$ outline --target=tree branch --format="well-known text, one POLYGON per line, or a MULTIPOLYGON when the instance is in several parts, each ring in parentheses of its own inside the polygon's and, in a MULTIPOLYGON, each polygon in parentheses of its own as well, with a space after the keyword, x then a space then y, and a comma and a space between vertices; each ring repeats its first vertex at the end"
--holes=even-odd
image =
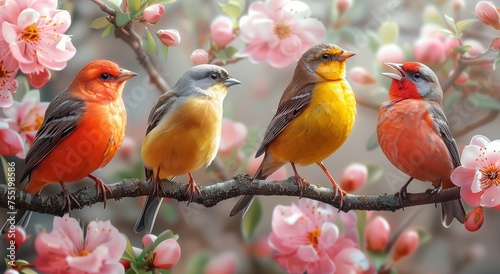
MULTIPOLYGON (((254 180, 247 174, 238 174, 230 180, 212 185, 200 187, 201 193, 194 195, 192 202, 208 207, 212 207, 222 201, 242 195, 285 196, 300 196, 294 177, 281 181, 254 180)), ((357 195, 347 194, 343 200, 342 211, 359 210, 394 211, 402 208, 397 195, 392 194, 374 195, 357 195)), ((64 197, 62 193, 52 197, 28 194, 18 190, 15 195, 15 208, 21 210, 27 210, 54 215, 61 216, 66 212, 62 209, 64 197)), ((119 200, 126 197, 135 197, 151 195, 154 188, 152 183, 135 179, 124 179, 119 182, 109 185, 111 192, 106 195, 108 199, 119 200)), ((459 187, 442 190, 437 198, 429 193, 422 193, 408 194, 408 201, 403 201, 403 207, 413 206, 453 200, 460 198, 459 187)), ((338 208, 339 204, 339 197, 333 197, 335 192, 330 188, 319 187, 312 185, 304 188, 302 197, 317 200, 331 205, 338 208)), ((82 207, 89 206, 103 201, 102 195, 97 196, 95 187, 84 187, 72 194, 82 207)), ((186 185, 171 181, 163 180, 165 192, 159 196, 175 199, 179 201, 188 201, 189 197, 185 192, 186 185)), ((0 185, 0 207, 9 208, 12 204, 7 198, 8 189, 7 185, 0 185)), ((78 209, 77 205, 73 203, 71 208, 78 209)))

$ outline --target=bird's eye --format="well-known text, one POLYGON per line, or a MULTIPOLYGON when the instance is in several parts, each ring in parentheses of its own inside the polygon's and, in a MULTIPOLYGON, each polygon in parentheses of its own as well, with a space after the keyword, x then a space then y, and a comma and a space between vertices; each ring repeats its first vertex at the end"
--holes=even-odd
POLYGON ((210 76, 210 78, 214 80, 217 79, 218 79, 218 74, 216 73, 212 73, 210 76))
POLYGON ((418 79, 422 78, 421 77, 420 73, 415 73, 414 76, 414 78, 418 79))
POLYGON ((99 78, 102 80, 108 80, 110 77, 111 76, 107 73, 102 73, 99 78))
POLYGON ((329 60, 330 59, 330 55, 328 54, 323 54, 321 57, 322 60, 329 60))

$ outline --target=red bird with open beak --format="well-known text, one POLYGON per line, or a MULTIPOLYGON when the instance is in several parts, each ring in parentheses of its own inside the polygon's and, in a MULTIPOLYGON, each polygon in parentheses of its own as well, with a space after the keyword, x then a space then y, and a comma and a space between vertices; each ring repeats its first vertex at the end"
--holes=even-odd
MULTIPOLYGON (((389 99, 381 105, 378 116, 377 135, 382 150, 391 163, 403 172, 411 177, 405 185, 400 190, 400 199, 405 197, 408 185, 414 178, 426 182, 431 182, 439 193, 439 190, 454 187, 450 179, 451 172, 460 164, 458 148, 448 124, 442 105, 443 93, 437 76, 430 68, 423 64, 416 62, 409 62, 402 64, 384 63, 395 71, 395 73, 381 73, 392 79, 389 94, 389 99)), ((442 222, 445 227, 449 227, 455 218, 463 224, 465 215, 465 211, 460 200, 454 200, 442 203, 442 222)))

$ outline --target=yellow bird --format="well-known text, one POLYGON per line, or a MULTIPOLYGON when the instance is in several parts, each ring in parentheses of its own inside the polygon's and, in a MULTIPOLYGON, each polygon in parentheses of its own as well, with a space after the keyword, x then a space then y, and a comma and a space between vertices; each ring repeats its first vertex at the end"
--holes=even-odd
POLYGON ((240 84, 240 81, 230 77, 225 69, 214 65, 199 65, 193 67, 182 76, 170 91, 166 92, 158 98, 151 111, 148 120, 148 125, 141 152, 145 167, 146 179, 155 184, 155 196, 148 197, 142 212, 135 226, 135 231, 139 232, 145 229, 151 233, 157 213, 160 207, 162 199, 156 196, 163 190, 161 179, 171 180, 178 175, 189 174, 189 182, 186 190, 192 200, 195 191, 199 192, 199 188, 196 184, 191 173, 202 166, 210 164, 217 154, 221 136, 221 124, 223 112, 222 104, 229 87, 236 84, 240 84))
MULTIPOLYGON (((316 45, 305 52, 298 62, 292 79, 282 96, 276 113, 266 131, 264 139, 255 157, 265 153, 264 158, 254 178, 260 180, 265 179, 282 166, 290 162, 301 192, 304 184, 309 185, 298 173, 295 165, 309 165, 315 163, 319 165, 331 182, 336 194, 339 193, 341 203, 345 192, 338 186, 322 162, 326 158, 338 149, 344 142, 350 133, 354 123, 356 111, 355 97, 349 84, 345 78, 345 60, 355 54, 344 50, 333 44, 324 43, 316 45)), ((241 197, 230 213, 230 216, 234 216, 249 206, 253 199, 252 194, 241 197)))

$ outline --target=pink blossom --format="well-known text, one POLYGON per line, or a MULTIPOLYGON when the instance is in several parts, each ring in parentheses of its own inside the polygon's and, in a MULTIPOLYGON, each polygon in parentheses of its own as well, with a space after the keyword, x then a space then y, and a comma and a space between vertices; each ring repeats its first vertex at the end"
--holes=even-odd
POLYGON ((435 65, 439 63, 445 59, 446 55, 444 43, 439 38, 435 37, 421 37, 414 43, 413 48, 413 54, 416 61, 424 63, 430 65, 435 65))
POLYGON ((467 52, 470 56, 475 57, 483 53, 484 52, 484 48, 482 44, 477 40, 473 39, 468 39, 463 41, 463 44, 471 47, 467 52))
POLYGON ((219 148, 219 153, 223 155, 230 155, 234 149, 240 149, 245 143, 248 131, 246 126, 240 122, 235 122, 229 119, 225 118, 222 120, 221 137, 219 148))
POLYGON ((67 61, 75 55, 76 50, 72 44, 69 36, 64 34, 71 24, 71 17, 68 11, 56 9, 57 1, 50 0, 44 1, 29 0, 11 1, 8 0, 5 5, 0 7, 0 13, 5 18, 2 26, 2 39, 7 44, 11 54, 19 64, 19 68, 23 73, 28 74, 28 79, 31 84, 36 87, 40 87, 44 85, 50 77, 50 72, 47 70, 62 70, 66 65, 67 61))
POLYGON ((453 49, 457 47, 461 45, 460 44, 459 40, 453 37, 449 37, 445 42, 445 52, 447 57, 451 55, 452 54, 457 53, 459 53, 455 51, 454 53, 453 49))
POLYGON ((390 235, 390 225, 384 217, 380 216, 376 216, 375 218, 369 221, 365 229, 365 237, 367 244, 368 248, 373 251, 382 251, 386 245, 389 239, 390 235))
POLYGON ((70 217, 66 213, 62 218, 58 217, 54 217, 53 228, 52 232, 48 233, 44 231, 39 234, 35 240, 35 248, 39 255, 35 262, 36 268, 42 272, 47 273, 111 273, 124 272, 123 266, 119 261, 125 250, 126 244, 126 238, 108 221, 91 221, 87 227, 85 239, 83 231, 76 219, 70 217))
MULTIPOLYGON (((247 166, 245 170, 245 172, 252 175, 256 173, 259 167, 263 160, 264 156, 262 155, 256 158, 252 156, 248 159, 247 166)), ((288 175, 288 173, 285 166, 282 166, 272 174, 268 177, 268 180, 283 180, 287 179, 288 175)))
POLYGON ((137 147, 137 142, 132 138, 128 136, 125 136, 121 145, 117 153, 122 159, 127 160, 131 160, 137 147))
POLYGON ((268 0, 265 2, 258 1, 250 4, 248 15, 242 16, 240 20, 240 24, 241 38, 247 45, 243 50, 239 52, 239 56, 248 57, 251 62, 256 63, 267 61, 272 67, 282 68, 287 66, 299 59, 304 52, 309 48, 323 41, 326 35, 326 29, 322 22, 314 18, 309 18, 311 11, 307 4, 300 1, 282 0, 268 0))
POLYGON ((368 170, 366 166, 362 164, 357 163, 353 163, 348 166, 344 171, 341 180, 341 185, 342 189, 348 192, 354 191, 362 186, 366 183, 368 176, 368 170))
POLYGON ((21 102, 13 102, 12 107, 3 109, 3 112, 7 118, 6 121, 8 122, 11 129, 19 133, 23 141, 24 142, 31 146, 34 140, 37 131, 43 122, 46 110, 48 106, 49 102, 40 102, 39 90, 32 90, 26 94, 21 102))
POLYGON ((163 14, 165 10, 165 8, 163 5, 159 4, 154 4, 144 9, 143 14, 141 18, 147 22, 151 23, 155 23, 160 19, 163 14))
POLYGON ((20 135, 16 131, 9 128, 9 125, 5 119, 0 119, 0 155, 5 156, 11 156, 15 155, 20 158, 24 158, 25 157, 23 141, 20 135))
POLYGON ((378 50, 376 56, 378 64, 382 65, 386 62, 400 63, 404 63, 406 59, 405 55, 403 51, 399 45, 395 44, 383 44, 378 50))
POLYGON ((411 254, 416 250, 418 246, 420 241, 418 233, 414 230, 413 229, 409 229, 400 234, 396 240, 394 249, 393 260, 396 261, 400 260, 402 258, 411 254))
POLYGON ((204 274, 235 274, 237 270, 238 257, 235 253, 231 252, 227 252, 217 255, 210 259, 204 270, 204 274))
POLYGON ((370 71, 363 67, 353 67, 349 72, 349 77, 352 82, 357 84, 364 85, 369 85, 374 84, 378 81, 376 79, 370 71))
POLYGON ((154 267, 162 269, 169 269, 173 267, 180 259, 181 251, 179 244, 173 239, 167 239, 159 244, 153 251, 153 262, 154 267))
POLYGON ((339 229, 334 222, 337 216, 335 208, 314 200, 301 199, 296 207, 295 203, 290 206, 279 205, 273 210, 272 223, 272 231, 269 237, 269 245, 278 252, 272 257, 281 268, 285 269, 289 273, 358 273, 369 268, 368 258, 362 253, 353 241, 339 235, 339 229))
POLYGON ((4 58, 2 58, 1 53, 2 50, 0 50, 0 108, 6 108, 12 106, 13 102, 13 98, 12 95, 17 91, 18 85, 17 81, 15 78, 17 74, 18 70, 17 66, 12 67, 8 67, 8 63, 3 61, 4 58))
POLYGON ((223 48, 228 44, 234 39, 233 28, 234 28, 233 23, 228 17, 224 16, 218 16, 212 23, 210 29, 210 36, 212 41, 219 46, 223 48))
POLYGON ((454 184, 461 187, 461 197, 470 205, 474 207, 482 206, 483 207, 496 207, 500 205, 500 140, 490 141, 487 137, 480 135, 476 135, 471 140, 470 145, 465 146, 462 152, 461 161, 462 165, 456 168, 452 173, 450 177, 454 184))
POLYGON ((344 14, 352 5, 352 0, 337 0, 336 3, 339 14, 344 14))
POLYGON ((493 39, 491 46, 493 49, 499 51, 500 49, 500 37, 493 39))
POLYGON ((475 208, 470 212, 466 215, 464 225, 467 230, 472 232, 476 231, 480 229, 484 222, 484 214, 483 209, 482 207, 478 207, 476 208, 475 208))
POLYGON ((209 55, 207 51, 203 49, 197 49, 193 51, 191 55, 191 61, 192 61, 194 65, 207 64, 209 61, 209 55))
POLYGON ((500 15, 497 9, 493 3, 488 1, 482 1, 478 2, 475 9, 476 9, 476 15, 484 24, 489 25, 493 27, 498 30, 500 30, 500 15))
POLYGON ((166 30, 161 30, 157 31, 157 35, 164 45, 169 46, 177 46, 181 41, 181 37, 178 31, 174 29, 164 29, 166 30))

